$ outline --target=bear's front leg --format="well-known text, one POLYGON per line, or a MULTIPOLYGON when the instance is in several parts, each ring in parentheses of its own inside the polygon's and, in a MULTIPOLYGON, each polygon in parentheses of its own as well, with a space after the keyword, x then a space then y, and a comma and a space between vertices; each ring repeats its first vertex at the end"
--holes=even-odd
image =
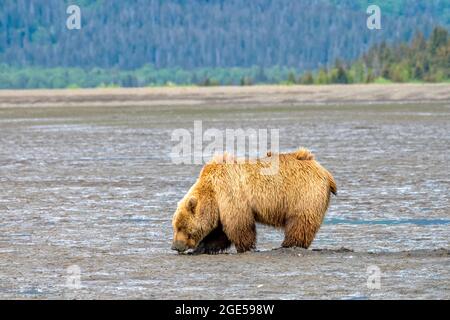
POLYGON ((223 230, 221 225, 220 225, 215 229, 202 240, 193 253, 196 254, 215 254, 223 252, 227 250, 231 246, 231 242, 226 235, 223 230))
POLYGON ((250 223, 241 225, 235 223, 224 225, 224 231, 227 236, 235 246, 238 253, 243 253, 250 250, 255 249, 256 245, 256 227, 254 222, 250 223))

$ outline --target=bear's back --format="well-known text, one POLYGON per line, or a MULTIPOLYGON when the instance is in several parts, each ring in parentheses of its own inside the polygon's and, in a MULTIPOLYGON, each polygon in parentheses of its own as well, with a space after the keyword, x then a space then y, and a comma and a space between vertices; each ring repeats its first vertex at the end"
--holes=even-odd
POLYGON ((276 163, 272 163, 274 169, 273 174, 263 174, 270 164, 268 158, 260 160, 255 163, 234 163, 220 164, 216 163, 206 165, 202 174, 209 179, 217 197, 231 201, 246 202, 259 210, 271 211, 290 210, 292 206, 300 206, 315 202, 319 199, 328 199, 330 190, 330 173, 315 160, 298 160, 295 153, 279 155, 278 168, 276 163))

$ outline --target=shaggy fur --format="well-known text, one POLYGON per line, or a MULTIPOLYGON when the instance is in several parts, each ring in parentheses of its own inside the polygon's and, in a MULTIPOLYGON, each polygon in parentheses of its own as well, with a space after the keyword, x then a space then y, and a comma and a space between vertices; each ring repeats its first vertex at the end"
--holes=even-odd
MULTIPOLYGON (((250 163, 240 163, 228 155, 217 158, 204 166, 197 181, 180 202, 173 218, 174 240, 173 248, 179 251, 198 248, 199 252, 213 253, 225 250, 229 247, 230 243, 234 244, 238 252, 245 252, 256 247, 256 222, 276 227, 284 228, 285 236, 282 247, 309 247, 321 225, 330 200, 330 193, 337 193, 336 185, 332 175, 315 160, 313 155, 305 148, 292 153, 279 154, 279 172, 275 175, 261 175, 261 169, 267 167, 267 161, 260 160, 250 163)), ((276 155, 268 153, 266 160, 276 155)))

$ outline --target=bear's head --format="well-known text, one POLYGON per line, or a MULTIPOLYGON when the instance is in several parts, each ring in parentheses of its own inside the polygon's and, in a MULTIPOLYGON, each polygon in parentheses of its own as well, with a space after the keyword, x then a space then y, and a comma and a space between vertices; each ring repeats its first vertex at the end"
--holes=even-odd
POLYGON ((173 240, 172 249, 179 252, 183 252, 189 249, 195 249, 202 240, 214 229, 219 225, 219 215, 218 206, 213 193, 203 190, 199 192, 189 192, 179 203, 176 211, 173 217, 172 223, 173 227, 173 240))

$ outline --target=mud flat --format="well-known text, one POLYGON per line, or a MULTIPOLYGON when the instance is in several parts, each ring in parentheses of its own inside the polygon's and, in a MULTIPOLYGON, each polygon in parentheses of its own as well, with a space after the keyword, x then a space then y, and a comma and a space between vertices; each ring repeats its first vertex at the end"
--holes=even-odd
POLYGON ((314 298, 361 299, 450 298, 450 183, 448 147, 450 143, 450 85, 427 85, 290 87, 127 89, 0 92, 0 298, 66 299, 93 298, 188 298, 285 299, 314 298), (239 255, 233 249, 228 255, 179 255, 171 251, 171 217, 178 201, 196 179, 201 165, 177 165, 171 162, 171 133, 178 128, 192 129, 194 120, 203 120, 203 128, 279 128, 281 151, 292 150, 300 146, 307 146, 333 174, 338 184, 339 195, 333 198, 323 226, 310 249, 279 249, 283 236, 280 231, 258 225, 258 251, 239 255), (77 276, 76 270, 80 271, 79 286, 70 285, 77 276), (370 285, 378 273, 380 287, 370 285))
POLYGON ((144 253, 123 253, 111 251, 93 251, 86 248, 74 248, 70 250, 61 248, 42 248, 43 252, 36 252, 37 256, 24 258, 16 262, 2 257, 2 264, 9 263, 6 276, 2 281, 2 298, 60 298, 75 299, 84 298, 188 299, 331 299, 402 299, 427 298, 448 299, 449 287, 448 275, 450 254, 447 249, 382 253, 354 252, 348 249, 328 249, 317 251, 295 248, 270 250, 243 254, 199 255, 200 256, 144 253), (65 268, 73 264, 82 266, 82 280, 80 289, 69 289, 65 284, 67 273, 65 268), (379 288, 369 277, 374 275, 374 270, 380 270, 379 288), (47 259, 44 265, 37 259, 47 259), (24 277, 30 277, 26 283, 24 277))
POLYGON ((115 106, 186 105, 212 106, 210 104, 243 106, 247 107, 252 106, 296 105, 303 104, 311 105, 334 104, 382 104, 391 103, 444 102, 450 100, 450 84, 418 84, 356 85, 296 86, 280 86, 268 85, 237 87, 172 87, 138 88, 88 89, 46 90, 24 90, 18 91, 0 90, 0 107, 8 107, 33 106, 37 107, 54 106, 104 106, 105 102, 109 107, 115 106))

